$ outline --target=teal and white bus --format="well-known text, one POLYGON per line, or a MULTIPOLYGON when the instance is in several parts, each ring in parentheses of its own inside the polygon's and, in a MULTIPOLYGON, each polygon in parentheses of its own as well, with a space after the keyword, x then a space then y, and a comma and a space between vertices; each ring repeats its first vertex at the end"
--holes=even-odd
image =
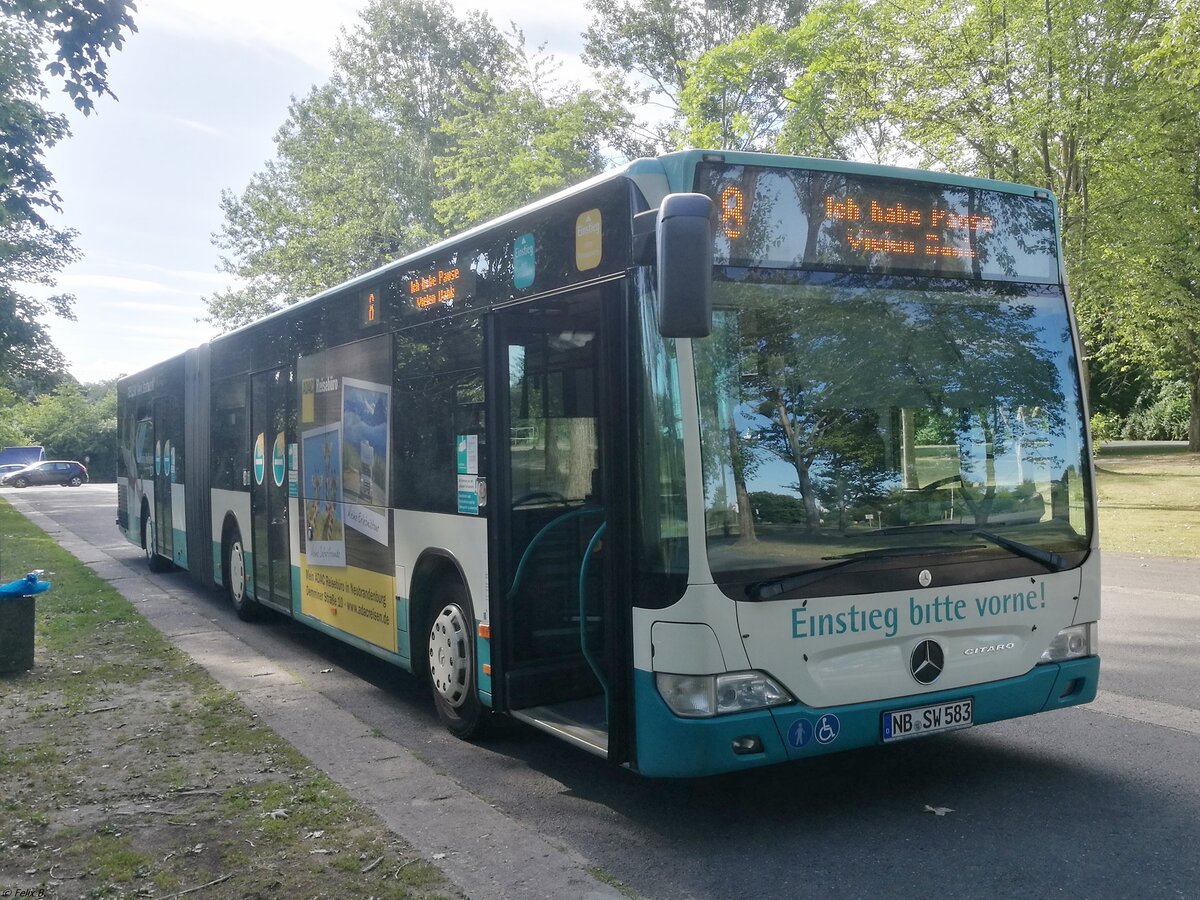
POLYGON ((748 153, 686 151, 632 163, 288 307, 120 382, 119 525, 157 570, 177 567, 226 592, 243 619, 273 609, 425 678, 441 719, 455 735, 471 739, 496 716, 510 716, 646 776, 700 776, 925 736, 1091 701, 1098 685, 1099 558, 1079 338, 1065 289, 1054 197, 1037 188, 896 168, 748 153))

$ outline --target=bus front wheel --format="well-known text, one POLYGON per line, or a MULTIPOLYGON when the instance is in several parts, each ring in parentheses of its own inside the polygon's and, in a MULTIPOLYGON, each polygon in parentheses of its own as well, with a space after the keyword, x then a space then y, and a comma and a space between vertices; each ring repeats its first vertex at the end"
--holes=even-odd
POLYGON ((225 562, 223 567, 227 595, 236 614, 242 621, 253 621, 259 617, 260 607, 249 595, 247 589, 245 554, 239 529, 234 528, 225 542, 225 562))
POLYGON ((459 738, 470 739, 481 734, 485 726, 487 714, 478 697, 475 672, 474 619, 469 596, 461 583, 451 581, 442 583, 435 595, 426 632, 428 668, 434 701, 439 717, 450 732, 459 738))

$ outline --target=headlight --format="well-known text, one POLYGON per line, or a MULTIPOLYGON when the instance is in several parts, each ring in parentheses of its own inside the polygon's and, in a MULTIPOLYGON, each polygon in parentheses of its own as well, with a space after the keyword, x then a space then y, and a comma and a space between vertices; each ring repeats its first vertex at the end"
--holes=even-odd
POLYGON ((1059 662, 1094 655, 1098 652, 1097 623, 1091 622, 1065 628, 1056 635, 1039 659, 1039 663, 1059 662))
POLYGON ((683 675, 656 673, 656 683, 660 694, 671 710, 677 715, 690 718, 705 717, 771 707, 792 702, 790 694, 768 675, 757 670, 713 675, 683 675))

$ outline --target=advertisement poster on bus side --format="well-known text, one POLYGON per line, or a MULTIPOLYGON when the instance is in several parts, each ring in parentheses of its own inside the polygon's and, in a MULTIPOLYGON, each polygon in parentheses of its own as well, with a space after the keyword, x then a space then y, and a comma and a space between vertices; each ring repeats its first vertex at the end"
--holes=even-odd
POLYGON ((300 575, 300 613, 394 653, 397 648, 395 573, 388 508, 390 503, 391 341, 385 336, 336 347, 299 359, 300 463, 298 493, 306 524, 301 530, 300 575))
POLYGON ((346 521, 348 526, 384 545, 388 544, 387 508, 389 469, 389 447, 391 392, 388 386, 358 380, 347 377, 342 379, 343 491, 347 502, 346 521))
POLYGON ((307 557, 310 564, 329 566, 344 566, 346 562, 341 469, 341 423, 302 431, 303 457, 304 461, 303 482, 305 486, 304 515, 307 543, 307 557))

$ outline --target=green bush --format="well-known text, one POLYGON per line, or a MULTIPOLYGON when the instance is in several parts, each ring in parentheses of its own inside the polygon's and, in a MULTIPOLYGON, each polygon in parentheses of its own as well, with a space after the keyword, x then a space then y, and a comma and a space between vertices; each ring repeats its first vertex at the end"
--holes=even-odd
POLYGON ((1190 406, 1189 387, 1185 381, 1170 381, 1161 383, 1157 390, 1143 393, 1125 423, 1122 432, 1123 438, 1137 440, 1183 440, 1187 438, 1190 416, 1190 406))
POLYGON ((1122 431, 1123 424, 1120 416, 1112 413, 1096 412, 1090 418, 1090 428, 1094 444, 1120 439, 1122 431))

